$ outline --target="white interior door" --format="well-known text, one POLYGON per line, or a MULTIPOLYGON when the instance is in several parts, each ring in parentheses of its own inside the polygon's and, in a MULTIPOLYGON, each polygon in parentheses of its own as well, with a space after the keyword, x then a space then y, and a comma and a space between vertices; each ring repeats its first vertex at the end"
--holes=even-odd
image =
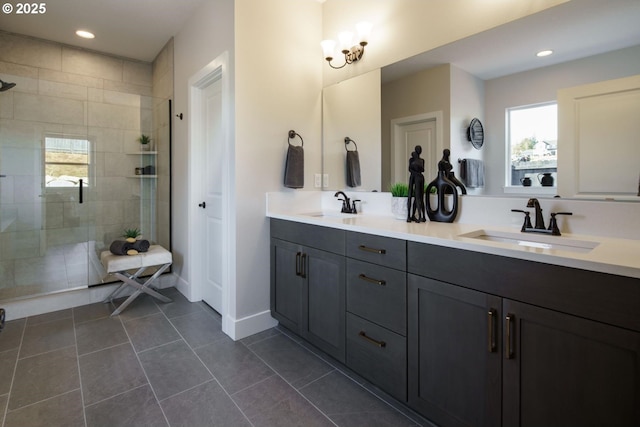
POLYGON ((202 130, 203 141, 202 152, 203 157, 202 168, 203 184, 202 188, 203 196, 201 200, 204 226, 198 242, 203 284, 202 291, 203 300, 215 310, 222 314, 223 261, 222 247, 224 238, 223 227, 223 164, 225 156, 222 132, 222 103, 221 80, 217 79, 202 90, 201 105, 203 115, 202 130))
POLYGON ((411 155, 417 145, 422 146, 422 153, 421 157, 425 160, 425 170, 424 174, 426 182, 430 182, 435 176, 437 168, 437 138, 436 119, 432 118, 426 118, 423 120, 406 123, 398 123, 395 127, 392 145, 394 153, 392 167, 392 174, 393 182, 402 182, 407 183, 409 177, 408 166, 411 155))

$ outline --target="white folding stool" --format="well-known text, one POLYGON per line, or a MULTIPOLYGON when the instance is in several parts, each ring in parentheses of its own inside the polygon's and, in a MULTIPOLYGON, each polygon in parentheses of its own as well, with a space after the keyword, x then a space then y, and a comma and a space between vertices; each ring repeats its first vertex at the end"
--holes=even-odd
POLYGON ((107 303, 112 303, 115 298, 130 285, 136 289, 123 303, 119 305, 111 315, 114 316, 118 315, 142 293, 146 293, 166 303, 173 301, 150 288, 151 284, 172 264, 172 253, 158 245, 151 245, 148 251, 133 255, 115 255, 109 251, 105 251, 101 253, 101 261, 108 274, 112 274, 124 282, 102 302, 107 303), (154 266, 159 266, 159 268, 153 275, 143 282, 139 278, 146 269, 154 266), (132 270, 137 269, 134 274, 130 274, 127 270, 132 270))

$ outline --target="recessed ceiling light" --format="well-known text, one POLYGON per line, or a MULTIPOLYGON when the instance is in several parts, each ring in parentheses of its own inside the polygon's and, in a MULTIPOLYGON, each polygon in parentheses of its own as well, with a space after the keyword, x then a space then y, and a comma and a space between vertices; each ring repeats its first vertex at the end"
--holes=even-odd
POLYGON ((88 31, 84 30, 78 30, 74 33, 80 37, 88 39, 92 39, 96 36, 92 33, 88 31))
POLYGON ((552 50, 541 50, 543 51, 539 51, 536 55, 538 57, 543 57, 548 56, 554 53, 553 52, 552 50))

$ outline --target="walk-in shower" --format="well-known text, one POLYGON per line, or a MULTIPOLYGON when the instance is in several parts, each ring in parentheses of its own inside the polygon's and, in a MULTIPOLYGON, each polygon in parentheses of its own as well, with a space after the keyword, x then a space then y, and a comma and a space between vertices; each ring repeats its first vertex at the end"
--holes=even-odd
MULTIPOLYGON (((154 97, 152 64, 135 63, 78 51, 68 59, 80 61, 54 72, 36 47, 20 56, 0 54, 0 62, 15 64, 15 75, 5 74, 0 81, 0 232, 0 308, 5 301, 83 288, 115 280, 106 276, 99 259, 100 254, 129 227, 141 230, 144 238, 170 249, 170 96, 154 97), (152 136, 152 148, 145 151, 137 141, 142 133, 152 136), (137 170, 153 170, 154 173, 137 174, 137 170)), ((19 44, 19 35, 3 35, 19 44)), ((43 41, 48 49, 64 49, 43 41)), ((29 39, 30 45, 39 42, 29 39)))

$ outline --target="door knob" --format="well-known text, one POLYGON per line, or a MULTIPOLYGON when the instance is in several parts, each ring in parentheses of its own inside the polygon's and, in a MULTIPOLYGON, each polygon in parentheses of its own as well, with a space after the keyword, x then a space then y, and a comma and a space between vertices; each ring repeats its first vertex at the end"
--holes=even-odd
POLYGON ((206 208, 206 202, 201 202, 203 203, 198 204, 198 206, 204 208, 202 209, 206 208))

